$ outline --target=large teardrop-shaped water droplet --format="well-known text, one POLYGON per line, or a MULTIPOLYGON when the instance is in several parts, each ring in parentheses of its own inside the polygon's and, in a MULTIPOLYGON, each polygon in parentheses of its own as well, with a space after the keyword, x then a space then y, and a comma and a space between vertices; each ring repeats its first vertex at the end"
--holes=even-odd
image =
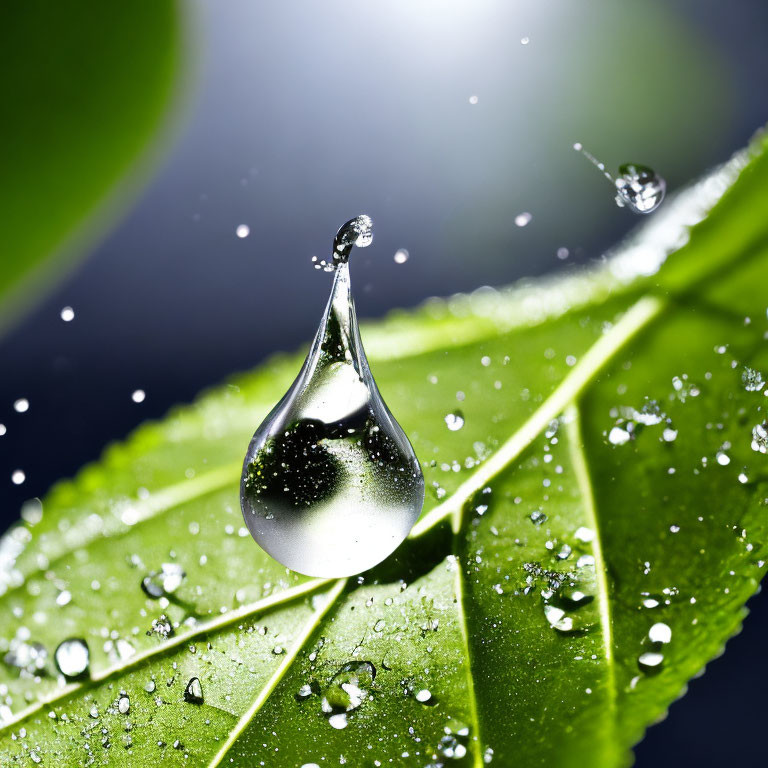
POLYGON ((333 252, 335 275, 330 298, 311 348, 296 381, 255 432, 245 458, 241 483, 241 503, 245 522, 256 542, 279 562, 303 574, 321 577, 340 577, 359 573, 381 562, 405 539, 420 513, 424 498, 424 478, 409 440, 384 403, 371 374, 361 341, 351 292, 348 259, 353 246, 366 247, 372 240, 372 221, 365 215, 347 222, 336 235, 333 252))

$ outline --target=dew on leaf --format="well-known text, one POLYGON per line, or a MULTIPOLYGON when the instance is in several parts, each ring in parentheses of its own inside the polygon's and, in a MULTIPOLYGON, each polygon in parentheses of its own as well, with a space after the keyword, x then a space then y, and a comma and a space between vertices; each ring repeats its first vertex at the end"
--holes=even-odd
POLYGON ((322 694, 321 709, 326 715, 331 716, 341 713, 346 713, 357 709, 370 696, 370 688, 376 676, 375 666, 370 661, 356 661, 345 664, 334 676, 322 694))
POLYGON ((540 510, 533 510, 529 516, 531 521, 534 525, 539 526, 548 520, 547 515, 540 510))
POLYGON ((172 594, 180 587, 186 575, 184 569, 178 563, 162 563, 160 571, 152 571, 142 579, 141 586, 143 590, 150 598, 155 599, 172 594))
POLYGON ((121 695, 118 700, 118 710, 120 714, 128 714, 130 710, 130 700, 128 695, 121 695))
POLYGON ((555 629, 561 632, 569 632, 573 630, 574 626, 573 618, 567 615, 565 611, 562 609, 550 604, 545 604, 544 609, 545 617, 550 625, 555 629))
POLYGON ((576 539, 582 542, 587 543, 591 542, 595 537, 595 533, 592 529, 582 526, 575 531, 574 536, 576 539))
POLYGON ((672 632, 670 627, 667 624, 660 622, 653 624, 649 631, 648 636, 651 642, 665 644, 671 641, 672 632))
POLYGON ((11 641, 9 650, 4 657, 5 663, 28 675, 33 676, 44 672, 48 657, 47 649, 40 642, 29 642, 23 637, 28 636, 28 632, 20 633, 11 641))
POLYGON ((436 701, 432 694, 430 690, 426 689, 420 689, 415 695, 415 699, 420 703, 428 705, 436 704, 436 701))
POLYGON ((665 442, 674 442, 678 435, 678 430, 670 427, 665 427, 662 433, 662 437, 665 442))
POLYGON ((67 678, 72 679, 77 678, 86 673, 88 669, 90 660, 90 654, 88 646, 85 640, 81 638, 69 638, 59 644, 54 653, 54 659, 59 672, 67 678))
POLYGON ((150 636, 154 635, 162 639, 165 639, 174 635, 174 627, 170 620, 165 614, 161 614, 160 616, 152 620, 150 628, 146 634, 150 636))
POLYGON ((664 657, 662 653, 653 651, 649 651, 641 654, 638 658, 638 662, 640 666, 649 669, 653 669, 658 667, 662 664, 664 657))
POLYGON ((189 703, 200 705, 204 703, 203 693, 201 683, 198 677, 192 677, 187 684, 184 691, 184 700, 189 703))
POLYGON ((450 431, 459 431, 464 425, 464 418, 462 412, 458 410, 447 414, 444 418, 446 425, 450 431))
POLYGON ((444 736, 443 734, 438 745, 438 753, 444 758, 452 760, 461 760, 466 756, 468 751, 467 747, 469 742, 469 728, 465 726, 457 727, 444 726, 444 736))

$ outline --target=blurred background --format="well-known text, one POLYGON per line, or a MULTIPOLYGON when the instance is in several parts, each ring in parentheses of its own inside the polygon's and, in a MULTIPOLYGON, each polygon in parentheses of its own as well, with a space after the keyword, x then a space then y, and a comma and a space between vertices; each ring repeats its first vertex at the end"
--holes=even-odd
MULTIPOLYGON (((762 1, 660 0, 630 4, 587 0, 363 3, 346 1, 267 3, 190 0, 178 36, 158 8, 154 21, 167 26, 154 42, 107 18, 84 18, 79 31, 92 43, 108 27, 120 33, 102 45, 125 45, 125 90, 113 88, 104 72, 104 105, 68 133, 34 115, 60 62, 42 62, 36 88, 24 89, 31 126, 67 163, 12 249, 5 237, 3 261, 12 272, 62 213, 94 172, 120 166, 107 139, 120 138, 125 167, 156 126, 152 117, 134 127, 130 107, 152 101, 165 127, 128 182, 101 184, 109 194, 99 216, 72 238, 63 221, 49 245, 59 258, 41 264, 24 291, 17 287, 0 329, 0 531, 18 519, 21 504, 98 457, 104 446, 231 375, 311 339, 327 296, 331 277, 312 268, 311 257, 326 258, 337 226, 360 212, 375 220, 375 244, 354 256, 353 275, 360 315, 378 318, 393 308, 414 306, 426 298, 563 270, 595 260, 637 224, 636 216, 615 206, 611 186, 572 146, 577 140, 614 170, 624 161, 649 164, 662 174, 673 192, 740 148, 767 118, 768 8, 762 1), (102 158, 87 165, 78 149, 101 141, 102 158), (154 46, 165 56, 161 70, 145 52, 154 46)), ((757 596, 743 631, 659 726, 637 748, 637 766, 720 765, 735 758, 742 766, 763 764, 762 726, 768 711, 759 683, 768 673, 763 643, 768 627, 768 600, 757 596)), ((5 223, 18 224, 16 206, 28 201, 23 184, 45 160, 4 146, 21 182, 6 185, 5 223)), ((62 126, 89 107, 75 98, 58 106, 62 126)), ((103 197, 94 187, 83 207, 87 213, 103 197)), ((99 61, 82 61, 87 77, 98 77, 99 61)))

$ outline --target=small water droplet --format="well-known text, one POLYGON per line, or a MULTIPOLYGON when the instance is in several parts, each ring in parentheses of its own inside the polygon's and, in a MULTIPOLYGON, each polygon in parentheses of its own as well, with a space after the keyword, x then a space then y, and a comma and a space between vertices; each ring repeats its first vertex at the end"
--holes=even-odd
POLYGON ((440 740, 438 747, 438 751, 442 757, 453 760, 461 760, 467 755, 469 739, 469 728, 465 726, 444 726, 444 735, 440 740))
POLYGON ((430 690, 426 689, 420 689, 415 695, 416 700, 420 703, 430 705, 436 703, 436 701, 433 696, 430 690))
POLYGON ((529 37, 525 36, 523 37, 522 37, 520 42, 521 42, 522 45, 528 45, 530 41, 529 37))
POLYGON ((663 200, 666 192, 666 181, 649 167, 638 164, 625 164, 619 167, 619 175, 615 181, 617 192, 617 204, 628 207, 632 212, 640 214, 647 214, 657 209, 663 200))
POLYGON ((527 226, 531 222, 533 217, 530 212, 525 212, 518 214, 515 218, 515 225, 521 228, 527 226))
POLYGON ((325 577, 349 576, 370 568, 385 558, 404 540, 421 512, 424 496, 424 481, 419 463, 408 440, 382 400, 369 369, 360 339, 350 286, 348 260, 353 247, 364 247, 372 242, 372 220, 363 215, 346 223, 337 233, 333 249, 335 277, 329 302, 307 359, 294 384, 254 434, 245 458, 241 483, 241 502, 245 523, 256 542, 281 563, 306 575, 325 577))
POLYGON ((162 563, 160 571, 153 571, 143 578, 141 584, 143 590, 151 599, 157 599, 174 593, 181 585, 186 575, 184 569, 177 563, 162 563))
POLYGON ((239 224, 236 229, 236 234, 238 238, 243 239, 248 237, 250 233, 250 229, 248 225, 244 224, 239 224))
POLYGON ((25 482, 26 476, 23 470, 19 469, 12 472, 11 479, 14 485, 20 485, 25 482))
POLYGON ((540 510, 535 510, 530 513, 529 517, 531 521, 534 525, 539 526, 546 522, 548 518, 547 515, 540 510))
POLYGON ((768 423, 763 423, 755 425, 752 430, 752 438, 751 447, 753 451, 764 454, 768 453, 768 423))
POLYGON ((321 709, 329 718, 329 722, 334 715, 345 714, 344 724, 341 728, 346 726, 346 713, 356 710, 370 696, 370 690, 376 675, 376 670, 373 664, 367 661, 356 661, 345 664, 334 676, 323 692, 321 703, 321 709))
POLYGON ((671 642, 672 630, 668 625, 664 623, 660 622, 653 624, 649 631, 648 636, 651 642, 665 644, 671 642))
POLYGON ((674 442, 678 435, 678 430, 674 429, 670 427, 665 427, 662 433, 662 437, 665 442, 674 442))
POLYGON ((145 391, 141 389, 137 389, 132 393, 131 397, 133 402, 138 404, 143 402, 146 397, 145 391))
POLYGON ((469 97, 469 103, 472 105, 477 105, 479 101, 479 97, 474 94, 469 97))
POLYGON ((60 316, 62 321, 67 322, 71 322, 75 317, 75 313, 74 309, 70 306, 66 306, 61 309, 60 316))
POLYGON ((745 390, 748 391, 753 392, 762 390, 765 384, 762 374, 758 371, 748 367, 744 367, 741 378, 745 390))
POLYGON ((408 261, 409 257, 409 251, 405 249, 398 249, 394 255, 394 259, 395 263, 399 264, 403 264, 408 261))
POLYGON ((152 693, 154 692, 156 688, 156 684, 154 680, 150 680, 145 684, 144 689, 147 693, 152 693))
POLYGON ((453 412, 448 414, 444 417, 446 425, 450 431, 459 431, 464 425, 465 421, 462 413, 459 409, 453 412))
POLYGON ((649 651, 641 654, 638 658, 638 662, 641 667, 652 669, 659 667, 662 664, 664 657, 662 653, 653 651, 649 651))
POLYGON ((716 455, 716 460, 719 465, 723 466, 727 466, 731 460, 729 456, 723 451, 719 451, 716 455))
POLYGON ((124 694, 119 697, 118 702, 118 710, 120 714, 128 714, 130 710, 130 700, 128 696, 124 694))
POLYGON ((625 444, 631 439, 632 435, 630 431, 624 427, 616 425, 611 429, 608 435, 608 440, 611 444, 616 446, 625 444))
POLYGON ((90 659, 90 654, 88 646, 85 640, 81 638, 69 638, 59 644, 54 653, 54 658, 57 668, 63 676, 70 679, 74 679, 84 675, 88 671, 90 659))
POLYGON ((19 398, 14 402, 13 407, 15 411, 19 413, 23 413, 28 411, 30 406, 29 400, 26 398, 19 398))
POLYGON ((550 604, 545 604, 544 609, 545 617, 551 626, 555 629, 561 632, 571 632, 574 628, 573 618, 567 615, 563 609, 550 604))
POLYGON ((198 677, 192 677, 187 684, 184 691, 184 700, 189 703, 200 705, 204 703, 203 693, 201 683, 198 677))
POLYGON ((595 531, 589 528, 582 526, 577 529, 574 534, 574 537, 581 542, 588 543, 594 540, 595 536, 595 531))

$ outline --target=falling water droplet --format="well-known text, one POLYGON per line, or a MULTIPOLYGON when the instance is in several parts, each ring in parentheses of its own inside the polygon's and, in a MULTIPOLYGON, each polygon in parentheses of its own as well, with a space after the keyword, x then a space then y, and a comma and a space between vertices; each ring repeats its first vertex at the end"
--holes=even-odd
POLYGON ((360 338, 351 292, 348 259, 353 247, 367 247, 372 239, 372 223, 368 216, 360 216, 344 224, 335 237, 333 252, 335 276, 330 298, 309 354, 295 382, 257 430, 246 453, 241 482, 241 504, 245 521, 255 541, 283 565, 310 576, 337 577, 352 575, 372 567, 389 555, 406 537, 420 513, 424 498, 424 481, 420 466, 408 439, 383 402, 371 373, 360 338))
POLYGON ((55 664, 63 676, 71 679, 79 677, 87 672, 90 658, 88 645, 82 638, 69 638, 59 644, 54 653, 55 664))
POLYGON ((606 170, 605 165, 585 149, 581 143, 577 142, 572 147, 583 155, 602 172, 605 177, 613 184, 616 190, 615 203, 620 207, 626 207, 635 214, 647 214, 657 209, 663 200, 666 192, 666 181, 649 167, 640 164, 632 163, 623 164, 619 167, 617 179, 606 170))
POLYGON ((619 167, 619 176, 615 181, 617 192, 616 202, 620 207, 626 205, 633 213, 644 214, 651 213, 660 205, 664 198, 666 190, 666 181, 649 167, 638 164, 625 164, 619 167))

